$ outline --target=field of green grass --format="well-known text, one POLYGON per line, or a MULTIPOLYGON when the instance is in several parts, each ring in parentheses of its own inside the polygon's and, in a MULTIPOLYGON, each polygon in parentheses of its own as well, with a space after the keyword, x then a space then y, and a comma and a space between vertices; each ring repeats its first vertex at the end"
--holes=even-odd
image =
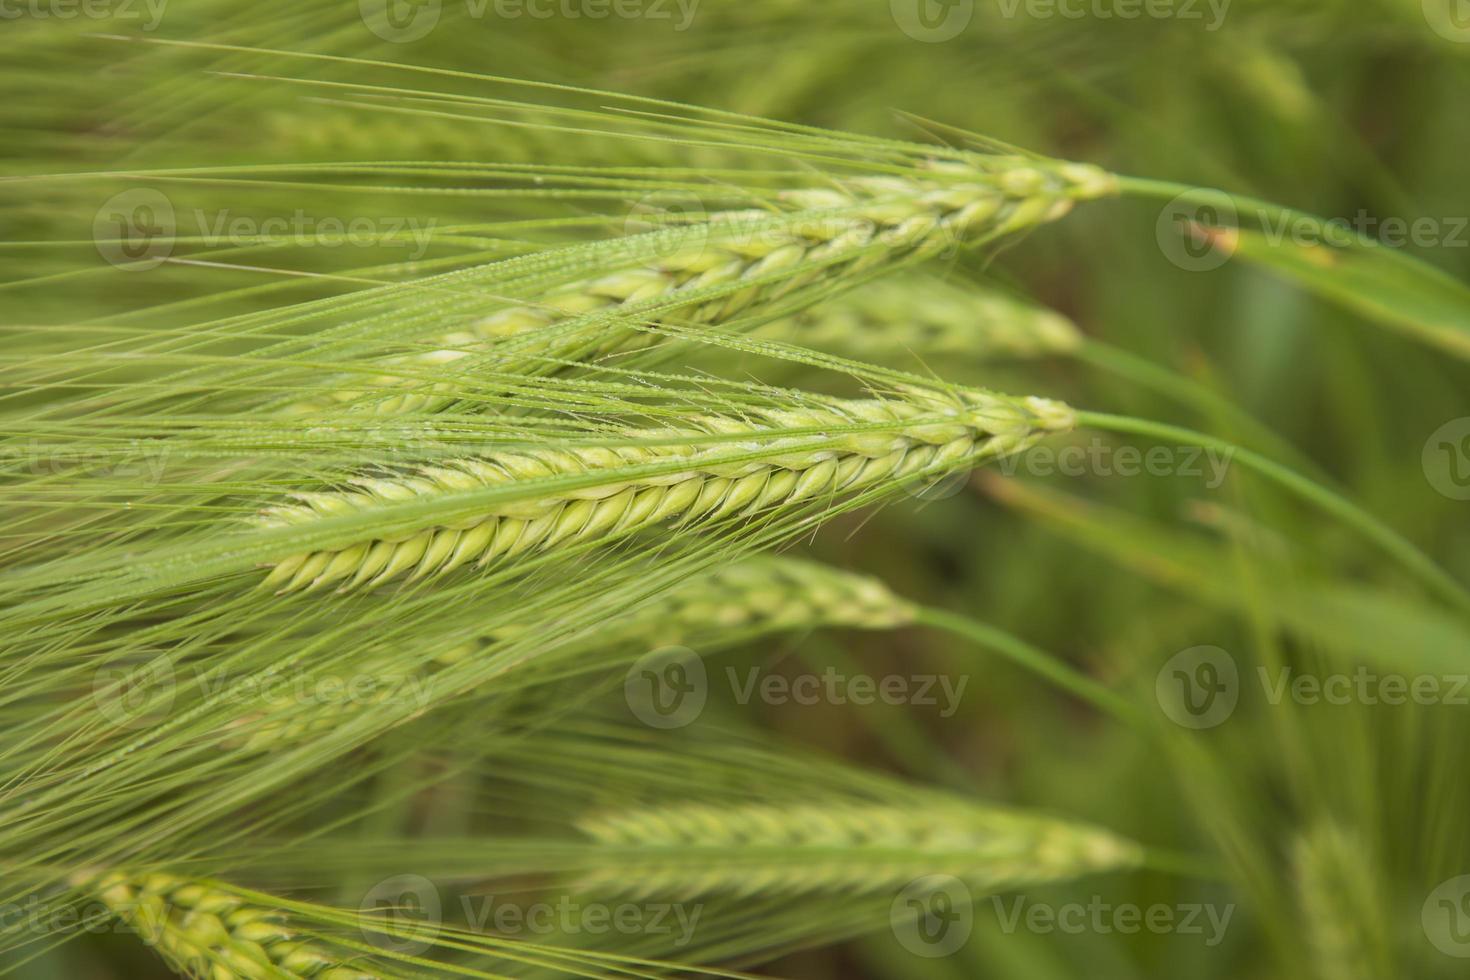
POLYGON ((1462 0, 479 0, 0 0, 0 653, 0 975, 35 980, 782 977, 798 980, 1452 979, 1470 965, 1470 252, 1470 3, 1462 0))

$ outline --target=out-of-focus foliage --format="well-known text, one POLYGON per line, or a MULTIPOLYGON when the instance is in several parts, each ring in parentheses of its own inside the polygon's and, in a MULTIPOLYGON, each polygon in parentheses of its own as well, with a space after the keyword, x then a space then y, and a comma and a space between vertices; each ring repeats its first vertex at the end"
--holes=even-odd
MULTIPOLYGON (((487 379, 477 393, 513 420, 562 404, 666 422, 691 407, 765 405, 764 381, 860 394, 909 374, 1185 424, 1262 449, 1262 428, 1301 463, 1470 582, 1470 366, 1463 358, 1469 276, 1470 37, 1450 0, 1244 0, 1210 3, 727 0, 385 3, 118 3, 62 18, 62 0, 0 6, 0 402, 11 527, 0 526, 0 595, 30 597, 26 567, 65 551, 80 576, 93 547, 117 560, 131 542, 184 538, 187 507, 129 520, 102 509, 149 493, 153 439, 200 448, 177 481, 204 521, 226 449, 336 475, 360 452, 404 444, 405 430, 350 420, 299 432, 272 416, 257 430, 200 427, 211 404, 260 406, 337 374, 336 354, 302 339, 348 324, 374 353, 414 351, 392 331, 485 311, 572 273, 567 245, 619 261, 603 240, 750 205, 774 208, 787 184, 820 189, 838 152, 807 125, 962 149, 1014 147, 1134 176, 1225 189, 1324 216, 1390 249, 1342 253, 1285 223, 1200 232, 1222 216, 1154 194, 1095 203, 1000 250, 949 252, 928 265, 940 288, 1024 297, 1075 322, 1084 345, 1024 359, 863 343, 829 353, 878 361, 871 373, 711 341, 685 366, 654 351, 592 379, 487 379), (788 129, 602 96, 582 87, 772 118, 788 129), (68 458, 78 402, 95 415, 103 458, 68 458), (280 343, 295 373, 275 391, 252 372, 280 343), (160 420, 116 423, 125 389, 160 420), (186 367, 239 386, 188 388, 186 367), (164 220, 167 254, 138 224, 164 220), (483 75, 570 87, 494 86, 483 75)), ((818 794, 828 807, 984 802, 1057 813, 1147 846, 1141 868, 975 891, 973 933, 947 957, 917 957, 867 893, 822 903, 806 892, 717 897, 694 947, 667 933, 505 932, 554 946, 799 977, 1339 977, 1346 961, 1372 976, 1459 977, 1470 809, 1459 752, 1470 732, 1468 625, 1345 529, 1217 457, 1082 429, 981 478, 947 479, 808 531, 793 521, 739 541, 740 550, 793 541, 833 566, 874 575, 896 596, 1024 638, 1023 650, 932 616, 871 630, 752 614, 679 641, 704 658, 718 696, 690 728, 663 733, 630 719, 621 680, 647 642, 604 625, 731 558, 723 539, 643 563, 626 549, 538 572, 489 596, 462 585, 362 603, 378 634, 211 584, 209 612, 166 590, 139 607, 76 610, 62 646, 45 618, 16 614, 2 718, 10 731, 0 843, 24 842, 25 871, 65 882, 50 853, 138 845, 156 864, 300 899, 311 930, 379 951, 348 918, 382 882, 413 874, 438 883, 446 932, 428 955, 507 975, 564 975, 573 967, 453 936, 485 937, 484 900, 611 902, 577 863, 582 813, 697 798, 715 810, 818 794), (116 733, 100 718, 59 744, 48 725, 92 716, 93 660, 120 648, 143 663, 162 639, 233 677, 275 657, 297 657, 325 676, 365 663, 425 685, 436 711, 383 703, 345 719, 247 714, 218 731, 201 685, 197 713, 158 728, 158 779, 74 794, 116 733), (954 707, 740 699, 744 677, 828 672, 969 679, 954 707), (1234 712, 1201 730, 1175 724, 1162 696, 1187 651, 1218 647, 1236 668, 1234 712), (1131 722, 1023 668, 1034 649, 1137 709, 1131 722), (32 794, 88 836, 47 845, 32 794), (111 793, 178 801, 110 826, 111 793), (1345 699, 1291 691, 1299 679, 1349 678, 1345 699), (1168 909, 1169 925, 1119 928, 1116 910, 1168 909), (1430 688, 1433 696, 1385 697, 1384 681, 1430 688), (1085 910, 1080 928, 1024 916, 1085 910), (246 798, 258 772, 274 781, 267 798, 246 798)), ((20 977, 163 977, 164 963, 127 933, 23 928, 6 936, 4 965, 20 977)), ((266 467, 222 476, 255 497, 294 490, 266 467)), ((458 451, 485 432, 451 421, 418 438, 458 451)), ((660 968, 591 958, 575 963, 587 975, 659 975, 660 968)), ((25 907, 22 883, 0 901, 25 907)))

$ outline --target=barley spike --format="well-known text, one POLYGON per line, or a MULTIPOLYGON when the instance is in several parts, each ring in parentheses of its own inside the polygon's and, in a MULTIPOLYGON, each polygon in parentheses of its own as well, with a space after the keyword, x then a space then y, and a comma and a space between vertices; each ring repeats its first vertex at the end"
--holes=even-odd
MULTIPOLYGON (((504 309, 464 329, 435 339, 442 347, 391 362, 427 371, 516 337, 512 355, 594 356, 646 347, 660 338, 632 326, 610 329, 605 322, 536 342, 526 342, 527 335, 577 317, 617 312, 648 321, 657 313, 686 324, 719 325, 815 283, 856 282, 885 263, 904 258, 920 259, 955 245, 1001 237, 1066 215, 1077 201, 1114 194, 1117 181, 1103 170, 1088 165, 985 159, 982 167, 948 162, 929 165, 924 178, 860 177, 825 188, 786 192, 781 203, 796 209, 785 225, 770 229, 771 214, 761 211, 721 212, 706 220, 707 241, 654 260, 560 288, 534 302, 504 309), (718 295, 683 298, 716 287, 725 287, 718 295), (753 281, 749 288, 733 288, 744 279, 753 281), (742 222, 753 230, 741 235, 742 222)), ((389 416, 440 408, 454 400, 447 382, 416 386, 409 377, 374 377, 369 391, 349 386, 327 397, 290 406, 287 414, 314 414, 349 401, 377 415, 389 416), (414 388, 385 398, 381 389, 414 388)))
POLYGON ((594 474, 606 478, 584 489, 487 507, 486 512, 450 525, 427 524, 388 538, 368 538, 333 549, 296 554, 277 563, 263 584, 284 593, 337 585, 340 591, 375 586, 398 577, 439 575, 473 562, 481 566, 573 544, 607 540, 666 522, 687 526, 885 486, 933 469, 970 465, 1027 449, 1048 432, 1070 429, 1074 413, 1063 404, 1037 398, 1016 399, 982 392, 942 393, 914 388, 888 400, 830 400, 815 407, 761 409, 743 417, 705 416, 689 420, 685 429, 629 431, 628 436, 659 445, 527 450, 449 461, 393 479, 358 479, 350 490, 299 495, 297 502, 270 508, 257 520, 268 527, 298 527, 334 516, 365 511, 390 503, 564 475, 594 474), (733 463, 720 460, 729 447, 682 443, 714 434, 751 437, 742 446, 769 449, 769 458, 733 463), (782 435, 793 430, 839 429, 863 424, 893 426, 887 431, 833 432, 821 448, 810 448, 811 435, 782 435), (687 461, 678 474, 629 478, 628 467, 687 461))
POLYGON ((77 882, 91 889, 106 907, 129 925, 180 974, 205 980, 381 980, 380 975, 340 965, 337 959, 309 941, 298 939, 280 911, 250 904, 237 895, 202 882, 163 873, 135 875, 114 871, 77 882))
POLYGON ((887 629, 913 623, 915 607, 872 577, 788 557, 758 557, 723 566, 669 592, 645 614, 635 614, 629 627, 640 631, 655 630, 677 640, 708 629, 739 630, 755 628, 774 631, 822 626, 887 629))
POLYGON ((1368 980, 1395 975, 1391 959, 1392 940, 1381 927, 1388 917, 1383 906, 1384 887, 1374 876, 1371 852, 1362 839, 1335 823, 1322 823, 1296 839, 1293 853, 1296 876, 1296 891, 1305 930, 1305 941, 1311 952, 1315 975, 1323 980, 1368 980))
POLYGON ((907 276, 878 280, 791 317, 775 320, 751 331, 754 338, 803 346, 868 361, 889 362, 939 354, 961 355, 969 359, 1028 358, 1071 353, 1081 345, 1083 339, 1075 324, 1060 314, 1013 298, 1001 292, 973 285, 963 288, 928 277, 907 276))
POLYGON ((927 799, 910 804, 852 802, 730 805, 680 804, 595 814, 578 822, 579 829, 608 851, 606 860, 592 874, 587 885, 624 893, 690 896, 717 893, 744 895, 824 891, 871 892, 899 888, 916 878, 944 873, 989 890, 1056 881, 1089 873, 1134 866, 1142 859, 1139 846, 1092 826, 961 801, 927 799))
MULTIPOLYGON (((752 632, 775 632, 826 626, 876 630, 900 627, 914 621, 916 606, 891 592, 876 578, 789 557, 761 556, 720 566, 666 591, 649 604, 604 625, 595 638, 599 649, 697 642, 706 650, 711 644, 748 637, 752 632)), ((317 700, 302 706, 294 696, 267 697, 261 710, 229 726, 248 730, 225 744, 252 750, 280 749, 335 727, 359 711, 392 698, 409 696, 420 682, 439 669, 479 656, 491 643, 523 634, 528 627, 516 624, 444 650, 416 674, 406 674, 394 657, 361 668, 345 688, 354 689, 360 677, 371 677, 370 695, 361 699, 317 700)))

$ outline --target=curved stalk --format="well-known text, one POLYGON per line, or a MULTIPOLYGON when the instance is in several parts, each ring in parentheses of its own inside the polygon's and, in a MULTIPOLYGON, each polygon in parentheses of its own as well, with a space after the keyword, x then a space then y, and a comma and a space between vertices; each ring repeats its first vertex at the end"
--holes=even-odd
POLYGON ((929 607, 919 607, 914 621, 957 635, 999 655, 1052 682, 1110 715, 1133 726, 1140 726, 1144 717, 1135 706, 1110 689, 1061 662, 1053 656, 1003 631, 960 615, 929 607))
POLYGON ((1346 498, 1300 474, 1259 454, 1207 434, 1167 424, 1104 413, 1077 411, 1079 424, 1106 431, 1143 436, 1161 441, 1188 445, 1230 454, 1230 458, 1354 528, 1397 560, 1433 591, 1464 612, 1470 612, 1470 593, 1414 544, 1346 498))
POLYGON ((1299 449, 1234 403, 1191 381, 1186 377, 1125 349, 1089 338, 1072 354, 1077 360, 1113 373, 1126 380, 1195 409, 1205 415, 1218 417, 1263 451, 1291 463, 1294 468, 1308 472, 1319 483, 1333 483, 1332 479, 1299 449))

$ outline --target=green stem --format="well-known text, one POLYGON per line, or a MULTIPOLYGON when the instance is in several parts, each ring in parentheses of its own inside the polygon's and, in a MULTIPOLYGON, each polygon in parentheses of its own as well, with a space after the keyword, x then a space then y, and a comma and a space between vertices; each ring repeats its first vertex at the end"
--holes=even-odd
POLYGON ((1333 482, 1319 466, 1289 442, 1238 406, 1188 378, 1129 351, 1089 338, 1074 354, 1078 360, 1109 372, 1195 409, 1205 416, 1218 418, 1261 449, 1281 459, 1288 460, 1298 469, 1308 471, 1320 484, 1333 482))
POLYGON ((1366 235, 1353 233, 1341 224, 1328 221, 1317 215, 1272 203, 1258 198, 1168 181, 1122 176, 1117 176, 1121 194, 1144 198, 1175 200, 1208 205, 1228 204, 1238 219, 1250 215, 1254 224, 1264 228, 1306 224, 1322 241, 1335 246, 1349 246, 1373 250, 1385 260, 1399 263, 1435 280, 1459 284, 1457 280, 1440 269, 1402 250, 1388 247, 1366 235))
POLYGON ((1326 224, 1323 219, 1257 198, 1246 195, 1237 195, 1223 190, 1164 180, 1117 175, 1118 185, 1122 195, 1160 199, 1173 199, 1178 198, 1205 203, 1217 203, 1226 198, 1235 206, 1246 208, 1264 217, 1303 217, 1326 224))
MULTIPOLYGON (((1236 217, 1249 214, 1262 226, 1274 223, 1304 221, 1313 225, 1317 231, 1328 231, 1330 227, 1327 221, 1321 217, 1250 196, 1234 194, 1223 190, 1154 179, 1119 176, 1118 181, 1122 194, 1139 197, 1216 205, 1227 203, 1236 211, 1236 217)), ((1362 239, 1360 244, 1370 244, 1370 240, 1362 239)))
POLYGON ((1061 662, 1051 655, 1003 631, 960 615, 929 607, 920 607, 915 615, 918 623, 947 631, 971 641, 1045 678, 1118 719, 1139 727, 1145 720, 1136 707, 1113 691, 1061 662))
POLYGON ((1228 458, 1252 470, 1354 528, 1395 558, 1434 591, 1463 611, 1470 612, 1470 593, 1411 542, 1349 500, 1292 470, 1263 456, 1213 436, 1180 427, 1123 416, 1084 411, 1078 411, 1079 424, 1106 431, 1143 436, 1161 441, 1193 446, 1228 454, 1228 458))
MULTIPOLYGON (((995 653, 1052 682, 1117 719, 1141 731, 1151 730, 1147 717, 1140 709, 1107 687, 1084 675, 1047 653, 1006 632, 961 615, 930 607, 918 607, 914 616, 917 623, 949 632, 995 653)), ((1218 861, 1203 856, 1147 847, 1141 867, 1161 873, 1211 881, 1229 880, 1225 870, 1218 861)))
POLYGON ((1146 848, 1141 866, 1146 869, 1166 874, 1214 882, 1230 882, 1230 877, 1222 862, 1215 859, 1195 854, 1171 851, 1162 849, 1146 848))

